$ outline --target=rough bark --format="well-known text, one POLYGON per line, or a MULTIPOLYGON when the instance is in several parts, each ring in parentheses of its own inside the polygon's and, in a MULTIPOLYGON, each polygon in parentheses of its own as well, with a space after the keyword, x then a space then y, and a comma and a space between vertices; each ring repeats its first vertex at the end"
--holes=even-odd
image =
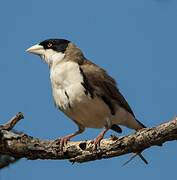
POLYGON ((128 153, 132 153, 141 152, 149 147, 157 145, 161 145, 167 141, 177 140, 177 116, 171 121, 164 123, 159 126, 151 128, 145 128, 127 136, 120 137, 112 136, 111 138, 103 139, 100 146, 98 151, 95 152, 93 144, 90 143, 90 140, 86 141, 75 142, 69 141, 64 147, 62 151, 59 148, 59 146, 56 141, 50 140, 43 140, 29 136, 25 134, 21 134, 15 133, 10 131, 19 120, 23 118, 23 113, 19 113, 14 117, 6 124, 0 126, 0 154, 8 155, 13 157, 16 159, 20 158, 35 159, 69 159, 72 163, 77 162, 81 163, 94 160, 110 158, 123 155, 128 153))

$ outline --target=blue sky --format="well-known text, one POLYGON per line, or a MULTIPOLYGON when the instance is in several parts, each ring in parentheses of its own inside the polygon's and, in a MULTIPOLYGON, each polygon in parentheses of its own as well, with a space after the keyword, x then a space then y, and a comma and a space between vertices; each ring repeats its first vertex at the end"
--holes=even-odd
MULTIPOLYGON (((0 80, 1 84, 0 103, 0 115, 1 123, 4 123, 19 111, 24 113, 25 119, 19 122, 16 126, 16 130, 22 131, 34 137, 45 139, 55 139, 66 135, 72 132, 76 129, 76 125, 61 112, 54 107, 51 91, 48 68, 39 57, 25 52, 25 49, 36 43, 49 38, 65 38, 74 42, 84 53, 86 57, 107 70, 108 73, 115 78, 121 91, 129 103, 138 119, 149 127, 152 127, 173 119, 177 112, 176 108, 177 104, 176 100, 177 84, 176 72, 177 62, 177 53, 176 49, 177 41, 177 1, 173 0, 125 0, 119 1, 113 0, 107 1, 91 0, 87 1, 79 0, 74 1, 70 0, 63 1, 55 0, 45 1, 39 0, 21 1, 11 1, 7 0, 1 2, 0 11, 0 19, 1 23, 0 34, 0 47, 1 51, 0 62, 0 80)), ((176 172, 176 152, 177 146, 176 142, 168 142, 162 147, 153 147, 147 150, 143 153, 149 162, 147 167, 138 157, 122 169, 121 165, 128 159, 130 155, 123 156, 106 160, 96 161, 83 164, 76 164, 72 165, 66 160, 37 160, 33 161, 24 159, 0 172, 0 180, 23 179, 29 180, 34 179, 52 179, 56 178, 61 179, 83 179, 87 180, 91 178, 108 179, 156 179, 163 180, 174 176, 172 172, 176 172)), ((101 130, 87 129, 83 134, 73 138, 74 141, 94 138, 101 130)), ((122 135, 127 135, 134 131, 123 128, 124 131, 122 135)), ((114 132, 110 131, 106 136, 107 138, 114 132)))

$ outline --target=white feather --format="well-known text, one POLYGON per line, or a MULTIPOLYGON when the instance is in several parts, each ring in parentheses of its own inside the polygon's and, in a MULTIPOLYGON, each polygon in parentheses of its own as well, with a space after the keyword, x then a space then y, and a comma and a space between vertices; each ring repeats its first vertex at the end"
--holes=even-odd
POLYGON ((53 95, 56 105, 62 109, 66 109, 70 103, 71 106, 82 101, 82 96, 85 96, 84 89, 84 88, 81 83, 83 82, 83 78, 80 72, 78 64, 74 62, 66 61, 68 62, 64 61, 62 62, 57 64, 51 68, 50 73, 50 77, 52 84, 53 91, 53 95), (68 98, 66 94, 66 92, 68 94, 68 98))
POLYGON ((46 63, 49 67, 50 69, 53 65, 54 67, 56 63, 58 63, 63 60, 65 55, 64 53, 55 51, 51 49, 47 49, 42 55, 40 55, 41 57, 46 63))

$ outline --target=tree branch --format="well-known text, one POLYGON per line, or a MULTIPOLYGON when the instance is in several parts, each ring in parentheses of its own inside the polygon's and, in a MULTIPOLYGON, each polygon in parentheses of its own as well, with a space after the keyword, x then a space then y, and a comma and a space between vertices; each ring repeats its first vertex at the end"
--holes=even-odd
POLYGON ((23 112, 20 112, 16 115, 10 120, 9 121, 8 123, 1 125, 0 126, 0 130, 5 130, 10 131, 16 124, 16 123, 22 119, 24 119, 24 117, 22 113, 23 112))
POLYGON ((56 141, 50 140, 41 140, 37 138, 34 138, 25 134, 19 134, 7 131, 10 129, 21 119, 22 119, 23 115, 21 113, 21 116, 17 115, 11 121, 4 125, 0 125, 0 154, 9 155, 15 158, 40 159, 69 159, 72 163, 77 162, 81 163, 94 160, 110 158, 130 153, 140 152, 152 146, 161 145, 167 141, 177 140, 177 116, 172 121, 164 123, 159 126, 151 128, 145 128, 138 131, 130 135, 117 138, 116 136, 112 136, 111 138, 103 139, 100 146, 99 150, 95 153, 93 144, 90 143, 90 141, 85 141, 75 142, 69 141, 64 147, 62 152, 59 148, 59 146, 56 141))

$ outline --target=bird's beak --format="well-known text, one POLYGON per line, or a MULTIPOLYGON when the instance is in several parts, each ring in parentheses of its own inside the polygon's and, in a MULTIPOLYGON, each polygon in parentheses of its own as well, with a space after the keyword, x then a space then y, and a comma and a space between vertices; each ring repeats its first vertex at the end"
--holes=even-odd
POLYGON ((44 49, 43 46, 42 46, 38 44, 35 45, 27 49, 26 52, 32 53, 33 54, 40 55, 44 53, 44 49))

